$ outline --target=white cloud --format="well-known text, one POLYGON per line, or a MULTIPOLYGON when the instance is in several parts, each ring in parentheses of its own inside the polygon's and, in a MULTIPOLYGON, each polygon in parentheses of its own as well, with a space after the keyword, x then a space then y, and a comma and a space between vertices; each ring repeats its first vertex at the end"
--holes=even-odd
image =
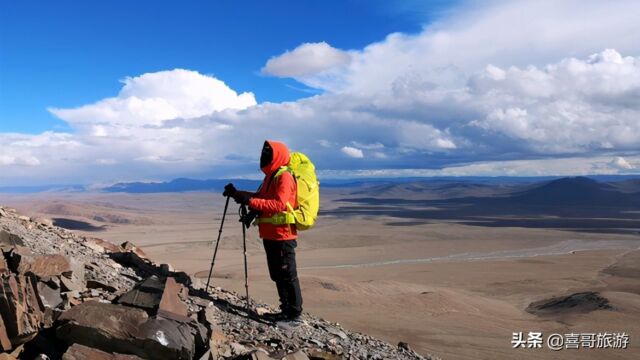
POLYGON ((415 122, 406 122, 408 123, 399 124, 399 129, 401 133, 400 138, 400 144, 404 147, 411 147, 416 149, 429 150, 439 150, 456 149, 456 144, 441 131, 433 127, 432 125, 415 122))
POLYGON ((625 158, 619 156, 614 158, 610 164, 613 167, 620 170, 631 170, 635 168, 635 167, 628 162, 625 158))
POLYGON ((211 76, 204 75, 194 71, 179 69, 173 70, 148 73, 135 77, 128 77, 123 80, 124 85, 117 96, 101 100, 95 103, 71 109, 50 108, 49 111, 59 118, 77 126, 92 124, 91 130, 95 136, 107 136, 107 128, 100 124, 123 125, 160 124, 162 120, 166 120, 181 117, 189 118, 201 116, 228 109, 244 109, 257 103, 252 93, 246 93, 238 94, 223 82, 211 76))
POLYGON ((360 149, 348 146, 345 146, 341 148, 341 152, 350 157, 355 158, 363 158, 364 156, 363 151, 360 149))
POLYGON ((583 59, 569 58, 542 68, 530 66, 523 70, 513 66, 505 70, 492 66, 469 80, 472 101, 485 109, 486 114, 483 119, 471 122, 476 126, 493 131, 514 139, 523 140, 532 150, 537 148, 539 153, 549 153, 607 149, 637 149, 640 142, 640 104, 640 58, 624 57, 614 50, 609 49, 583 59))
MULTIPOLYGON (((568 158, 525 160, 493 161, 447 166, 440 169, 414 169, 410 168, 398 169, 337 170, 321 170, 318 176, 332 178, 373 177, 427 177, 450 176, 575 176, 599 174, 604 175, 615 175, 620 174, 617 164, 612 163, 609 157, 572 157, 568 158)), ((635 156, 633 161, 640 161, 640 156, 635 156)))
POLYGON ((36 166, 40 164, 40 160, 33 156, 27 155, 19 156, 21 155, 8 155, 4 154, 0 156, 0 165, 4 165, 7 166, 11 165, 26 166, 36 166))
POLYGON ((300 45, 293 50, 272 58, 268 60, 262 71, 265 74, 281 77, 305 77, 318 74, 335 67, 345 65, 350 62, 350 55, 346 52, 332 47, 324 41, 317 43, 305 43, 300 45))
POLYGON ((316 143, 323 147, 328 148, 332 147, 331 142, 325 139, 319 139, 321 140, 317 140, 316 143))
POLYGON ((357 148, 371 150, 376 149, 380 149, 385 148, 383 144, 379 142, 369 143, 371 144, 366 143, 362 143, 357 141, 352 141, 352 145, 357 148))
POLYGON ((533 65, 551 63, 565 57, 584 57, 607 48, 614 48, 623 53, 639 54, 640 45, 636 38, 640 32, 640 23, 636 16, 640 11, 640 3, 634 0, 607 1, 591 0, 537 1, 495 1, 464 2, 447 16, 426 27, 418 34, 395 33, 358 51, 350 51, 351 61, 347 65, 335 67, 316 76, 293 77, 309 86, 324 89, 331 92, 371 94, 385 93, 392 90, 397 80, 417 73, 429 84, 450 85, 463 85, 459 82, 491 63, 500 67, 533 65))

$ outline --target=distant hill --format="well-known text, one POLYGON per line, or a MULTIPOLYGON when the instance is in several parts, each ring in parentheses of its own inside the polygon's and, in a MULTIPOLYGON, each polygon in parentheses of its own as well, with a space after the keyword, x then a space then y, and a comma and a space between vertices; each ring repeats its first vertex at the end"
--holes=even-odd
POLYGON ((199 180, 184 178, 180 178, 165 182, 144 182, 118 183, 102 189, 102 191, 109 192, 144 193, 178 192, 197 191, 223 191, 225 185, 232 181, 237 188, 255 190, 260 185, 261 181, 257 180, 235 179, 221 179, 199 180))
POLYGON ((471 197, 482 197, 497 196, 510 193, 524 187, 519 184, 513 184, 509 185, 500 183, 495 183, 491 184, 483 181, 463 180, 439 180, 425 180, 402 183, 393 183, 391 182, 378 185, 362 187, 351 192, 351 195, 363 195, 379 197, 410 198, 416 197, 423 199, 441 199, 471 197))
MULTIPOLYGON (((322 214, 340 217, 351 216, 378 216, 383 215, 399 219, 387 224, 398 226, 405 226, 428 223, 434 221, 456 221, 470 226, 543 228, 590 232, 640 235, 640 192, 634 190, 638 182, 626 179, 619 182, 601 182, 585 177, 572 177, 551 180, 529 184, 512 184, 513 192, 490 195, 478 194, 483 187, 469 186, 457 183, 435 186, 423 192, 409 192, 418 188, 404 187, 399 191, 395 188, 397 196, 390 197, 388 192, 395 190, 377 188, 386 191, 381 195, 372 193, 360 198, 344 198, 336 200, 349 204, 333 209, 324 210, 322 214), (440 199, 433 195, 433 191, 439 191, 440 199), (459 196, 459 194, 475 194, 469 196, 459 196), (445 198, 445 194, 452 196, 445 198)), ((496 188, 504 185, 491 185, 496 188)))
MULTIPOLYGON (((440 199, 462 197, 482 197, 499 196, 526 190, 539 183, 557 180, 562 178, 552 176, 530 177, 519 177, 499 176, 495 177, 479 176, 463 176, 461 177, 417 177, 336 179, 320 178, 321 188, 335 188, 350 189, 352 195, 358 195, 396 197, 411 196, 418 194, 425 194, 430 195, 422 198, 440 199)), ((227 183, 232 182, 238 186, 247 189, 255 189, 260 185, 260 180, 234 179, 213 179, 201 180, 185 178, 178 178, 170 181, 150 182, 121 182, 107 187, 99 188, 90 185, 72 184, 63 185, 7 186, 0 186, 0 193, 78 192, 93 191, 139 193, 203 191, 220 191, 227 183)), ((626 193, 633 193, 640 192, 640 175, 592 175, 584 178, 594 180, 611 185, 614 190, 626 193)))
POLYGON ((640 179, 628 179, 630 180, 626 180, 617 182, 609 183, 619 191, 627 193, 635 193, 640 192, 640 179))
POLYGON ((640 193, 624 193, 620 192, 618 187, 608 183, 601 183, 586 177, 573 177, 554 180, 512 196, 508 198, 508 201, 523 205, 569 206, 640 206, 640 193))
POLYGON ((47 185, 25 186, 4 186, 0 187, 0 193, 7 193, 24 194, 31 193, 54 192, 81 192, 86 190, 86 187, 83 185, 72 184, 70 185, 47 185))

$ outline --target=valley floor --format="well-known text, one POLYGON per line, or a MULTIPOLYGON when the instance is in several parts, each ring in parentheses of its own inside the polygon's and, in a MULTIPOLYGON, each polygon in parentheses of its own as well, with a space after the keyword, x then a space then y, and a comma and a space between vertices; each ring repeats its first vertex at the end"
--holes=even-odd
MULTIPOLYGON (((541 229, 472 226, 449 222, 394 226, 386 224, 399 219, 381 216, 323 216, 313 230, 299 234, 298 260, 305 310, 355 330, 365 332, 391 342, 405 341, 420 352, 429 353, 448 359, 603 359, 636 359, 640 354, 640 236, 620 234, 599 234, 541 229), (540 332, 544 334, 595 333, 607 331, 630 334, 628 349, 573 350, 513 349, 511 342, 513 332, 540 332), (597 291, 609 300, 614 309, 541 318, 524 310, 533 301, 583 291, 597 291)), ((132 241, 158 262, 166 262, 193 275, 206 277, 210 263, 223 205, 221 195, 208 193, 140 195, 106 194, 37 197, 10 197, 2 201, 26 213, 51 217, 51 204, 57 204, 60 217, 83 221, 92 217, 82 215, 110 212, 119 216, 121 224, 109 224, 100 231, 91 231, 84 234, 115 242, 132 241)), ((213 284, 244 292, 240 226, 234 209, 228 215, 214 273, 213 284)), ((249 230, 248 251, 251 296, 265 302, 276 304, 276 291, 268 277, 265 255, 255 228, 249 230)), ((324 197, 323 209, 335 208, 337 195, 324 197)))

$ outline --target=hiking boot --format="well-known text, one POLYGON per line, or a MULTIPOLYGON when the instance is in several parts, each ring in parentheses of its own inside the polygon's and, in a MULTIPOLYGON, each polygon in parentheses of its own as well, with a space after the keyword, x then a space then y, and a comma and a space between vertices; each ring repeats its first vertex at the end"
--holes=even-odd
POLYGON ((298 321, 300 318, 300 314, 293 314, 286 312, 281 312, 283 311, 276 313, 268 313, 263 315, 263 317, 269 321, 275 322, 288 321, 298 321))
POLYGON ((302 325, 306 324, 299 314, 296 316, 287 316, 284 320, 278 321, 276 321, 276 325, 280 328, 287 329, 294 329, 302 325))

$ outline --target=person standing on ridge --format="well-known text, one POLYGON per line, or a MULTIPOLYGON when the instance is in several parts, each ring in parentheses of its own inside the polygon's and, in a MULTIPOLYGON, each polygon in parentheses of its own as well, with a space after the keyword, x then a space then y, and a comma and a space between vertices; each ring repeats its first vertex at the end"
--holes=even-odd
POLYGON ((263 239, 263 243, 266 253, 270 278, 275 282, 280 302, 280 312, 268 316, 275 321, 297 321, 302 312, 302 296, 296 268, 295 248, 297 247, 297 231, 295 223, 277 224, 270 220, 275 215, 286 212, 288 208, 297 208, 297 190, 296 181, 290 171, 277 171, 290 162, 290 153, 285 144, 280 142, 268 140, 263 145, 260 160, 260 167, 265 176, 263 182, 255 193, 237 190, 232 184, 227 185, 224 195, 231 196, 237 203, 247 205, 251 213, 258 215, 259 236, 263 239))

